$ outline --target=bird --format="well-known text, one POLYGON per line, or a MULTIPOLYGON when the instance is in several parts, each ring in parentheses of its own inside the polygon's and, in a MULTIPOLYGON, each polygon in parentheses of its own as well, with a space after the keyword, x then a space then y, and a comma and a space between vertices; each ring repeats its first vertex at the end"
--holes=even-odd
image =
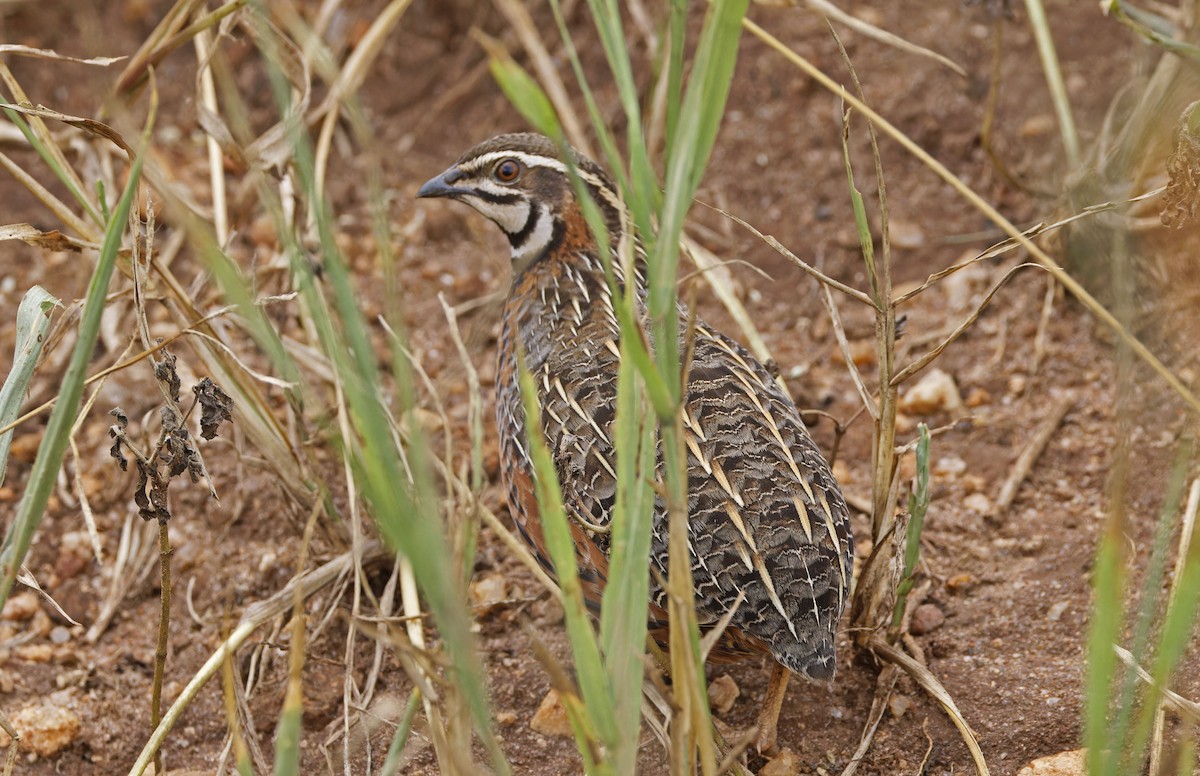
MULTIPOLYGON (((511 245, 512 279, 502 315, 495 393, 502 477, 515 525, 542 565, 553 574, 539 515, 519 379, 519 357, 535 381, 542 433, 554 462, 575 542, 581 586, 590 608, 597 611, 607 576, 611 521, 617 492, 614 429, 621 332, 612 297, 632 281, 640 314, 645 315, 646 285, 640 268, 627 279, 615 254, 628 220, 617 187, 602 167, 570 146, 532 132, 498 135, 467 150, 452 166, 419 187, 419 198, 447 198, 465 203, 498 225, 511 245), (569 178, 572 166, 605 220, 616 288, 610 286, 599 249, 569 178)), ((777 723, 791 672, 826 682, 834 679, 837 628, 852 585, 853 543, 846 502, 825 458, 810 436, 795 404, 768 368, 734 340, 690 314, 685 304, 677 303, 686 384, 681 420, 687 449, 688 539, 696 615, 702 630, 714 628, 731 609, 735 610, 708 659, 720 663, 768 655, 775 659, 755 738, 760 753, 775 747, 777 723)), ((654 502, 650 556, 650 630, 662 644, 667 620, 667 596, 659 581, 668 577, 668 518, 661 493, 654 502)))

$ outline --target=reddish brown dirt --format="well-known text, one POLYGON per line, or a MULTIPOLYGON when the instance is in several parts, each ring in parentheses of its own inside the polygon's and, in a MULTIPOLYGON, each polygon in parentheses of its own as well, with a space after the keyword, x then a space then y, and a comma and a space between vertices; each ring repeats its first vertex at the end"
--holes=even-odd
MULTIPOLYGON (((1130 568, 1143 568, 1183 411, 1163 384, 1147 377, 1118 399, 1111 337, 1070 298, 1056 297, 1040 361, 1034 350, 1045 277, 1027 269, 999 294, 977 323, 937 363, 976 404, 963 412, 904 419, 901 442, 912 439, 917 419, 944 430, 933 440, 933 501, 925 531, 923 580, 945 623, 915 640, 977 734, 993 774, 1012 774, 1032 758, 1078 747, 1091 563, 1104 513, 1117 406, 1135 406, 1130 568), (970 506, 992 499, 1034 429, 1061 396, 1074 404, 1006 515, 991 520, 970 506)), ((483 53, 465 32, 470 22, 499 35, 504 26, 489 4, 418 2, 388 41, 362 93, 391 195, 405 324, 455 423, 465 426, 466 390, 434 295, 459 305, 507 288, 507 250, 500 233, 463 207, 414 201, 416 187, 481 138, 525 127, 483 70, 483 53)), ((699 197, 740 215, 839 279, 863 288, 865 280, 848 200, 836 100, 764 45, 744 40, 729 110, 699 197)), ((224 616, 280 589, 294 571, 302 521, 287 510, 279 488, 236 433, 204 449, 225 501, 218 507, 194 487, 175 492, 176 603, 166 696, 171 701, 219 641, 224 616), (181 592, 189 588, 198 620, 188 616, 181 592)), ((879 3, 862 17, 962 64, 968 77, 839 29, 870 103, 1019 225, 1053 216, 1057 205, 1017 190, 996 172, 978 141, 991 59, 990 20, 981 7, 949 3, 879 3)), ((67 643, 33 652, 0 642, 0 708, 8 715, 44 698, 75 709, 83 730, 63 753, 21 764, 21 774, 125 774, 146 737, 158 602, 155 584, 136 586, 111 626, 94 645, 73 628, 67 643)), ((732 265, 743 298, 800 403, 848 420, 860 407, 812 280, 752 237, 704 209, 695 210, 695 234, 721 257, 754 263, 772 278, 732 265)), ((550 684, 518 622, 526 616, 560 660, 568 655, 560 618, 530 574, 485 530, 475 571, 507 575, 510 602, 480 617, 480 635, 500 737, 516 773, 546 776, 582 771, 573 742, 535 734, 528 724, 550 684)), ((974 210, 893 142, 880 141, 893 226, 907 245, 894 248, 895 282, 907 287, 1000 238, 974 210)), ((797 753, 805 773, 839 773, 854 752, 873 697, 877 668, 843 639, 838 679, 829 687, 793 682, 781 720, 779 742, 797 753)), ((996 149, 1017 176, 1039 188, 1061 188, 1061 147, 1034 45, 1023 16, 1006 22, 996 149)), ((1140 42, 1089 3, 1047 2, 1083 142, 1095 142, 1106 107, 1130 73, 1140 42)), ((165 3, 129 0, 100 9, 66 0, 4 5, 0 18, 3 39, 82 56, 132 54, 165 10, 165 3)), ((899 715, 886 713, 860 774, 971 773, 968 750, 940 708, 906 678, 894 692, 912 703, 899 715)), ((138 423, 157 401, 144 371, 133 369, 110 379, 79 437, 80 461, 68 471, 84 478, 109 559, 115 551, 133 482, 107 459, 107 408, 120 403, 138 423)), ((95 560, 76 561, 68 546, 84 528, 74 501, 55 495, 28 564, 47 591, 85 626, 94 619, 108 581, 95 560)), ((327 734, 340 729, 345 621, 337 617, 312 643, 305 673, 305 773, 340 772, 341 749, 322 750, 327 734)), ((89 261, 6 242, 0 251, 0 367, 8 363, 14 306, 25 288, 39 282, 67 301, 83 297, 89 261)), ((329 186, 370 314, 385 309, 379 263, 368 253, 370 214, 362 182, 367 162, 339 144, 329 186)), ((157 148, 202 185, 206 163, 192 102, 194 65, 189 46, 165 60, 158 74, 164 101, 157 148)), ((901 364, 922 353, 961 320, 983 291, 1015 262, 1011 256, 983 266, 955 292, 939 286, 906 307, 901 364)), ((11 66, 33 102, 81 115, 96 116, 113 72, 15 59, 11 66)), ((223 745, 227 720, 215 682, 188 711, 168 743, 170 767, 211 773, 223 745)), ((804 10, 753 7, 752 18, 844 83, 850 81, 823 20, 804 10)), ((268 754, 284 691, 286 652, 271 647, 265 681, 251 701, 259 741, 268 754)), ((869 496, 870 430, 861 417, 841 442, 838 471, 848 494, 869 496)), ((736 731, 752 724, 766 687, 764 666, 750 664, 711 670, 732 675, 742 695, 720 722, 736 731)), ((492 378, 498 305, 485 303, 462 320, 472 356, 486 383, 492 378)), ((0 496, 0 515, 15 510, 44 420, 18 428, 13 463, 0 496)), ((0 181, 3 222, 54 222, 7 176, 0 181)), ((870 204, 875 190, 862 118, 854 117, 856 177, 870 204)), ((596 45, 586 45, 587 66, 606 116, 618 114, 596 45)), ((433 750, 418 723, 405 773, 437 773, 433 750)), ((5 640, 32 632, 32 645, 49 645, 53 616, 2 625, 5 640)), ((381 4, 348 3, 334 29, 362 30, 381 4)), ((870 315, 846 301, 841 309, 852 341, 871 337, 870 315)), ((707 320, 733 334, 735 326, 702 284, 698 306, 707 320)), ((1194 323, 1194 296, 1183 295, 1157 330, 1194 323)), ((1194 382, 1195 343, 1162 347, 1194 382)), ((388 656, 382 688, 401 699, 410 685, 388 656)), ((662 748, 652 740, 643 747, 642 773, 666 773, 662 748)), ((61 355, 35 387, 31 402, 52 396, 61 355)), ((1153 251, 1178 258, 1185 242, 1160 234, 1153 251)), ((1200 698, 1200 671, 1191 671, 1175 689, 1200 698)), ((372 738, 375 768, 383 760, 391 724, 372 738)), ((826 451, 833 442, 832 423, 823 420, 813 432, 826 451)), ((1173 272, 1195 285, 1195 265, 1176 258, 1173 272)), ((124 346, 125 330, 99 347, 98 360, 124 346)), ((486 503, 504 515, 503 492, 493 480, 486 503)), ((361 745, 352 756, 352 773, 367 772, 361 745)), ((592 34, 580 11, 572 25, 586 41, 592 34)), ((854 515, 859 544, 869 536, 867 519, 854 515)), ((489 473, 494 477, 494 430, 488 423, 489 473)), ((257 212, 251 204, 235 227, 246 231, 257 212)), ((366 643, 355 659, 358 673, 371 661, 366 643)), ((196 272, 191 256, 178 259, 185 277, 196 272)), ((32 169, 37 161, 19 149, 13 157, 32 169)))

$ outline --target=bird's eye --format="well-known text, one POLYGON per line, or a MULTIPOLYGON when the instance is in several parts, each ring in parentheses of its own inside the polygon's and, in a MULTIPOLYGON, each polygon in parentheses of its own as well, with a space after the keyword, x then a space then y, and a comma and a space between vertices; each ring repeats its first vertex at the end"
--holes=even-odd
POLYGON ((493 174, 497 181, 504 183, 512 183, 519 177, 522 168, 519 162, 514 159, 504 159, 495 168, 493 174))

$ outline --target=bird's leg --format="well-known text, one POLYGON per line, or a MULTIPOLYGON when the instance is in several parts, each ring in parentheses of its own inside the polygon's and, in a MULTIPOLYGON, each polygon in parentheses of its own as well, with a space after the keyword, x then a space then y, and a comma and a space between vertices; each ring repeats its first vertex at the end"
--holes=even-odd
POLYGON ((775 747, 777 735, 777 724, 785 695, 790 675, 790 671, 781 664, 772 660, 772 671, 763 707, 758 717, 756 747, 759 753, 763 753, 775 747))

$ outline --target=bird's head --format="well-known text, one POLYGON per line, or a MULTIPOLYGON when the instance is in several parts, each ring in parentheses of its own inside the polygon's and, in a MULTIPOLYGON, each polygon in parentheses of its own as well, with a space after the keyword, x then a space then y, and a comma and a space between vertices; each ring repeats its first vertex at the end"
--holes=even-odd
MULTIPOLYGON (((445 197, 463 201, 497 224, 505 233, 511 245, 514 264, 526 265, 565 241, 593 243, 569 177, 568 166, 557 143, 542 135, 523 133, 497 136, 470 149, 450 168, 421 186, 417 197, 445 197)), ((581 179, 604 216, 613 245, 619 237, 621 205, 615 186, 601 167, 572 148, 567 148, 581 179)))

